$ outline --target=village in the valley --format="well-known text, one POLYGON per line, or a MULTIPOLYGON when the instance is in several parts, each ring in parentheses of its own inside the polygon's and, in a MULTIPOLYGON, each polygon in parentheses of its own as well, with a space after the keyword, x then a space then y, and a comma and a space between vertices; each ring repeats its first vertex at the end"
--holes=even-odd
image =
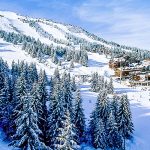
POLYGON ((125 84, 129 86, 150 86, 150 59, 146 59, 142 61, 135 62, 130 64, 131 63, 126 63, 127 59, 123 57, 120 57, 112 59, 109 62, 109 68, 113 69, 114 71, 114 77, 119 80, 125 84))

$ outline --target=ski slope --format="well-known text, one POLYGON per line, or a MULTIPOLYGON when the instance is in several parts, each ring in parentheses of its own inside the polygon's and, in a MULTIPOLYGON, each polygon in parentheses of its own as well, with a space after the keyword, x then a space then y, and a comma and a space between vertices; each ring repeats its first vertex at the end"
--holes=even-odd
POLYGON ((69 40, 65 37, 66 33, 70 35, 74 36, 78 38, 81 38, 87 41, 87 42, 96 43, 104 45, 108 47, 111 47, 107 45, 106 44, 99 41, 94 40, 86 34, 84 30, 78 27, 65 24, 61 23, 57 23, 51 20, 39 19, 37 19, 25 16, 20 15, 13 12, 5 11, 0 11, 0 29, 9 32, 14 32, 19 34, 21 33, 32 37, 36 39, 40 39, 41 42, 49 45, 53 44, 54 46, 58 46, 67 47, 67 42, 69 42, 69 40), (66 42, 66 44, 64 43, 57 43, 57 42, 45 37, 39 33, 38 33, 36 28, 29 25, 30 20, 35 22, 40 26, 43 31, 48 33, 58 40, 62 40, 66 42), (26 22, 22 20, 26 20, 28 22, 26 22))

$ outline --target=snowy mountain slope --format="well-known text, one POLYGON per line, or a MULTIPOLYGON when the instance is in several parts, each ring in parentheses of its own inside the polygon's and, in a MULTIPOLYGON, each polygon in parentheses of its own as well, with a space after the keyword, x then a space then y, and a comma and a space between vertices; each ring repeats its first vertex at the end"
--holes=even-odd
MULTIPOLYGON (((131 107, 133 115, 133 119, 135 127, 134 138, 133 142, 127 142, 128 147, 127 150, 148 150, 150 149, 150 145, 149 141, 150 137, 150 131, 145 129, 149 129, 150 119, 150 103, 149 99, 150 99, 148 88, 147 90, 143 90, 140 88, 135 89, 127 87, 126 85, 122 85, 114 80, 114 84, 116 93, 127 93, 129 97, 131 105, 131 107)), ((20 60, 24 60, 30 63, 31 62, 35 62, 37 65, 38 69, 45 69, 45 70, 48 75, 52 75, 54 71, 54 70, 57 66, 54 64, 49 60, 51 67, 46 65, 46 64, 41 63, 40 64, 36 58, 32 58, 23 51, 21 49, 19 46, 14 46, 13 44, 5 42, 1 39, 0 40, 0 57, 1 57, 8 62, 8 65, 11 65, 12 60, 18 61, 18 59, 20 60)), ((104 55, 100 55, 95 53, 88 53, 90 59, 89 60, 89 67, 84 67, 78 64, 75 64, 75 69, 71 70, 71 74, 81 74, 83 73, 90 74, 95 71, 97 71, 102 75, 104 75, 107 70, 107 74, 112 74, 112 72, 108 67, 108 60, 104 55)), ((83 100, 83 105, 86 119, 87 123, 88 124, 90 117, 90 115, 95 106, 95 104, 97 97, 97 93, 91 92, 90 89, 90 84, 88 83, 84 83, 80 82, 78 83, 81 88, 81 93, 83 100)), ((7 142, 5 145, 5 142, 0 142, 3 148, 7 149, 7 142)), ((89 150, 93 149, 93 148, 83 145, 85 150, 89 149, 89 150)), ((63 62, 62 66, 69 66, 68 62, 63 62)), ((64 71, 62 68, 60 68, 59 67, 60 71, 64 71)))
POLYGON ((36 19, 19 15, 15 13, 6 11, 0 11, 0 29, 9 32, 21 33, 35 38, 36 39, 40 39, 41 42, 48 44, 53 44, 56 46, 58 45, 63 46, 67 46, 67 43, 70 43, 69 39, 67 37, 68 35, 76 38, 83 39, 88 42, 100 44, 110 47, 111 46, 106 44, 106 43, 96 40, 95 40, 84 30, 82 28, 70 25, 69 24, 57 23, 51 20, 40 19, 36 19), (41 30, 46 34, 50 34, 53 38, 49 39, 50 38, 46 37, 40 33, 41 31, 41 30), (57 43, 52 39, 55 38, 55 40, 62 40, 62 42, 58 43, 57 41, 57 43), (38 28, 41 28, 39 32, 36 26, 38 26, 38 28), (31 25, 32 22, 32 27, 31 25))
MULTIPOLYGON (((50 58, 46 59, 47 60, 43 63, 45 64, 38 62, 40 61, 36 58, 33 58, 26 53, 26 52, 21 49, 21 46, 17 46, 7 42, 3 41, 4 40, 0 38, 0 57, 1 57, 8 62, 8 64, 10 67, 13 60, 16 62, 19 60, 21 61, 24 60, 29 63, 33 62, 37 64, 40 70, 41 69, 45 69, 47 74, 50 75, 52 75, 54 71, 54 70, 57 66, 58 65, 54 64, 50 58)), ((58 69, 62 72, 66 70, 69 70, 72 76, 73 75, 81 75, 85 74, 89 75, 95 72, 97 72, 102 75, 108 68, 108 66, 104 68, 104 64, 105 66, 108 62, 108 58, 107 60, 104 55, 100 55, 95 53, 88 52, 89 61, 88 63, 89 67, 85 67, 77 63, 74 63, 75 68, 69 69, 70 63, 71 62, 62 62, 62 65, 57 67, 60 68, 58 69), (99 60, 103 61, 106 63, 99 62, 99 60), (65 70, 64 68, 65 66, 65 70)))
POLYGON ((39 70, 41 69, 45 69, 47 74, 48 75, 52 75, 54 71, 54 70, 57 66, 55 64, 51 63, 51 69, 48 69, 48 67, 42 63, 39 63, 37 59, 35 58, 33 58, 28 55, 23 50, 22 52, 21 47, 12 45, 11 43, 6 42, 1 39, 0 40, 0 57, 1 57, 5 60, 6 60, 9 66, 11 66, 12 61, 18 62, 19 59, 19 61, 23 61, 23 60, 29 63, 34 62, 32 63, 36 63, 36 66, 37 64, 39 70))
POLYGON ((48 25, 43 23, 39 23, 39 24, 44 30, 50 34, 52 34, 55 38, 65 40, 67 41, 67 39, 66 39, 64 34, 62 33, 64 32, 61 32, 52 25, 48 25))
MULTIPOLYGON (((104 42, 95 40, 82 29, 81 28, 65 24, 53 22, 52 20, 48 21, 44 19, 37 19, 26 17, 10 12, 4 12, 0 11, 0 29, 9 32, 21 33, 27 35, 34 37, 35 39, 39 39, 42 42, 50 45, 52 43, 57 46, 60 45, 66 47, 68 42, 71 42, 66 38, 66 34, 85 39, 86 41, 94 43, 96 42, 104 45, 110 47, 110 45, 108 45, 104 42), (33 21, 42 28, 41 33, 35 27, 30 25, 30 21, 33 21), (47 33, 53 37, 50 39, 41 34, 43 30, 47 33), (57 43, 51 39, 55 39, 62 40, 61 43, 57 43), (27 20, 28 22, 23 22, 23 19, 27 20)), ((23 60, 30 63, 31 62, 35 62, 39 70, 44 68, 48 76, 51 76, 56 68, 58 67, 61 73, 66 70, 70 71, 71 75, 75 75, 90 74, 94 72, 97 72, 102 75, 107 75, 106 80, 113 72, 108 67, 108 63, 109 59, 108 59, 103 55, 99 55, 98 53, 94 53, 88 52, 88 67, 85 67, 77 63, 74 64, 74 68, 69 69, 70 63, 66 61, 62 62, 62 66, 58 66, 53 63, 51 59, 44 59, 47 60, 43 63, 37 59, 30 56, 24 51, 22 50, 21 46, 12 44, 4 41, 0 38, 0 57, 2 57, 6 62, 7 60, 9 67, 14 59, 15 62, 23 60)), ((133 142, 127 142, 128 147, 127 150, 150 150, 150 145, 149 141, 150 137, 150 130, 145 130, 149 128, 150 120, 150 100, 149 102, 150 97, 149 92, 150 88, 143 90, 141 88, 133 89, 114 81, 114 84, 116 93, 127 93, 129 97, 132 111, 133 115, 133 119, 135 127, 134 138, 133 142)), ((90 115, 95 106, 95 104, 97 97, 97 93, 91 92, 89 83, 84 83, 80 82, 78 83, 81 88, 81 93, 83 100, 83 105, 85 113, 87 124, 90 118, 90 115)), ((0 149, 5 149, 9 150, 7 143, 2 141, 3 135, 0 138, 0 149)), ((94 149, 89 147, 85 147, 82 149, 89 150, 94 149)), ((78 45, 73 45, 76 47, 78 45)))
POLYGON ((4 11, 0 11, 0 29, 9 32, 14 32, 19 34, 23 34, 35 38, 36 40, 38 39, 43 43, 45 43, 49 45, 53 44, 54 46, 71 47, 67 46, 70 45, 76 48, 76 43, 72 43, 73 39, 80 40, 80 44, 84 43, 82 42, 86 42, 88 43, 102 45, 108 48, 118 48, 118 46, 123 50, 131 51, 131 47, 126 46, 117 44, 117 43, 107 41, 91 33, 90 33, 83 29, 79 27, 68 24, 61 23, 50 20, 43 19, 39 18, 32 18, 27 16, 23 16, 15 13, 14 12, 4 11))
POLYGON ((5 31, 10 32, 15 32, 16 34, 16 31, 12 29, 14 28, 10 25, 10 21, 8 19, 1 16, 0 17, 0 29, 3 30, 5 29, 5 31))
MULTIPOLYGON (((30 18, 23 17, 14 13, 10 12, 0 12, 1 17, 0 18, 0 28, 6 31, 12 32, 16 32, 14 28, 18 29, 18 34, 19 32, 19 31, 24 34, 30 36, 34 37, 35 39, 39 39, 44 43, 49 44, 53 43, 53 42, 44 37, 41 37, 38 33, 38 31, 37 33, 34 27, 33 29, 30 25, 29 27, 29 23, 23 22, 22 19, 25 19, 29 21, 37 21, 37 20, 30 18)), ((39 23, 40 26, 43 27, 43 30, 47 31, 48 28, 48 33, 49 31, 52 35, 56 35, 57 39, 60 36, 61 37, 64 35, 52 26, 49 25, 49 26, 43 23, 39 23)))

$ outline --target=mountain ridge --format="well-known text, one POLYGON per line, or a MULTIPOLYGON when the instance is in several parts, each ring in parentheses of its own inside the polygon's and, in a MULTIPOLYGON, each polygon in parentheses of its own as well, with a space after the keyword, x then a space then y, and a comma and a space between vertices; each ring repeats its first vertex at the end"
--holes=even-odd
POLYGON ((8 11, 0 11, 0 29, 2 29, 8 32, 13 32, 17 33, 19 31, 26 35, 31 36, 37 39, 40 39, 41 41, 47 44, 52 44, 61 46, 65 46, 69 43, 64 43, 69 41, 68 39, 69 37, 67 36, 72 36, 75 38, 80 38, 80 39, 93 44, 100 44, 105 46, 109 48, 120 48, 129 50, 131 49, 135 49, 146 50, 140 48, 132 47, 118 44, 118 43, 110 41, 108 41, 94 34, 87 31, 81 27, 65 23, 59 22, 49 19, 39 18, 35 18, 27 16, 24 16, 20 14, 14 12, 8 11), (38 35, 42 33, 36 33, 40 31, 38 30, 43 30, 42 32, 49 33, 46 35, 52 36, 57 39, 62 40, 63 40, 62 45, 61 43, 57 43, 51 40, 46 40, 49 39, 42 36, 44 35, 38 35), (32 25, 31 27, 31 22, 33 22, 32 25), (25 21, 27 22, 23 22, 23 20, 25 21), (45 38, 43 39, 41 40, 41 38, 45 38), (32 27, 32 32, 31 30, 32 27), (70 35, 65 35, 68 34, 70 35))

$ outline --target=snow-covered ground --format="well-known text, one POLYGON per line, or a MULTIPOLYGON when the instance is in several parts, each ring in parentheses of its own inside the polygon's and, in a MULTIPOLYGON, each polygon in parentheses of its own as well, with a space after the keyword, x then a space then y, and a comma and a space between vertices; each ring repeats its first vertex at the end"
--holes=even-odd
MULTIPOLYGON (((135 126, 134 138, 132 142, 127 143, 128 147, 128 149, 126 150, 150 150, 150 141, 149 143, 150 136, 150 132, 149 128, 150 122, 150 91, 150 87, 146 89, 141 89, 140 87, 134 88, 128 87, 125 85, 119 83, 114 80, 114 85, 116 94, 117 93, 127 93, 129 97, 131 105, 131 110, 132 110, 134 126, 135 126)), ((12 61, 24 60, 27 62, 35 62, 37 65, 38 69, 45 69, 46 72, 49 76, 53 74, 54 70, 56 67, 49 59, 48 62, 48 67, 44 64, 37 62, 39 61, 35 58, 33 59, 22 50, 21 51, 21 47, 12 45, 12 44, 5 42, 1 39, 0 40, 0 57, 1 57, 8 62, 8 65, 11 65, 12 61)), ((106 74, 106 70, 108 75, 113 73, 112 72, 108 67, 108 59, 103 55, 101 55, 93 53, 88 53, 89 59, 89 67, 84 67, 78 64, 75 64, 75 68, 72 70, 71 74, 90 74, 96 71, 101 75, 106 74)), ((89 118, 90 114, 94 108, 97 97, 97 93, 95 93, 90 91, 90 84, 88 83, 80 83, 82 97, 83 99, 83 105, 87 122, 88 123, 89 118)), ((0 150, 9 150, 7 143, 3 142, 2 139, 2 135, 0 138, 0 150)), ((88 150, 87 146, 85 149, 88 150)))

